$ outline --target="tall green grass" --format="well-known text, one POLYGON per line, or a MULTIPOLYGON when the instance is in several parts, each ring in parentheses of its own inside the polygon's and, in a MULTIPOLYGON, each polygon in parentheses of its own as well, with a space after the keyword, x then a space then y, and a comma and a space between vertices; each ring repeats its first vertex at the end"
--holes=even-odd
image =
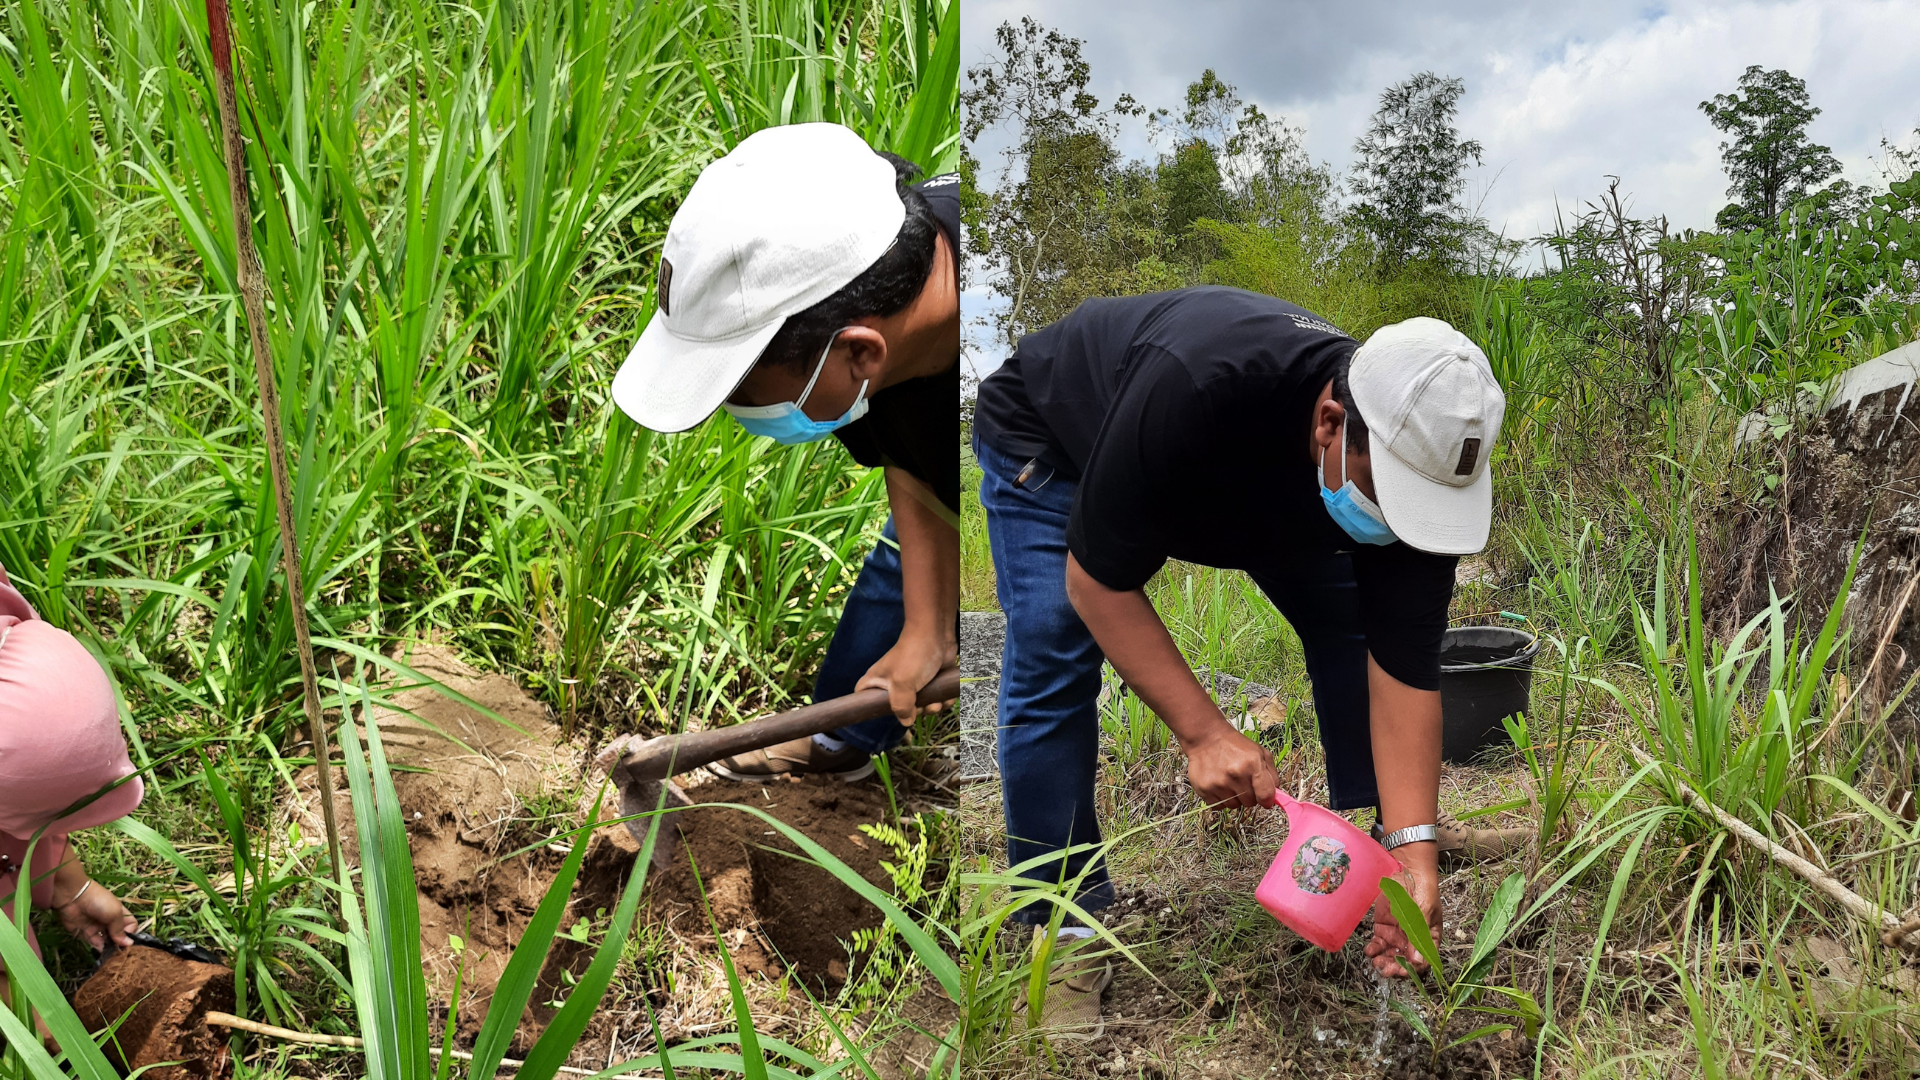
MULTIPOLYGON (((215 741, 258 751, 225 759, 235 770, 300 765, 290 603, 307 606, 333 711, 425 681, 387 656, 397 640, 439 635, 521 676, 573 723, 667 728, 724 722, 804 693, 860 559, 877 539, 886 500, 878 476, 855 468, 835 443, 783 450, 722 418, 679 436, 643 433, 607 397, 613 372, 653 312, 653 268, 669 217, 701 168, 761 126, 814 119, 839 121, 935 173, 958 164, 958 0, 635 0, 598 4, 440 4, 417 0, 246 4, 235 11, 240 108, 308 595, 288 598, 235 279, 232 218, 217 135, 204 12, 196 2, 34 0, 0 9, 0 562, 43 615, 89 643, 124 692, 140 760, 215 741)), ((171 762, 160 767, 154 798, 209 799, 234 886, 183 837, 141 836, 155 856, 205 880, 189 915, 243 966, 249 1005, 277 1016, 326 998, 338 953, 308 941, 307 874, 215 795, 171 762)), ((355 895, 368 942, 406 933, 391 890, 355 895)), ((415 1033, 368 1054, 394 1075, 420 1075, 415 1033)), ((345 981, 360 994, 396 955, 381 945, 345 981)), ((396 983, 363 1020, 414 1008, 413 992, 396 983)))
MULTIPOLYGON (((646 654, 706 624, 728 661, 684 669, 681 683, 626 694, 627 706, 729 711, 739 679, 772 677, 775 695, 799 689, 885 497, 830 445, 777 454, 719 422, 681 436, 649 437, 613 414, 604 388, 651 311, 651 263, 672 208, 702 165, 766 123, 835 119, 935 172, 957 162, 957 6, 951 3, 646 3, 458 8, 399 0, 377 4, 249 5, 236 29, 254 200, 310 595, 304 598, 323 644, 374 660, 387 637, 447 625, 471 647, 536 673, 554 704, 575 713, 610 662, 651 684, 677 660, 646 654), (695 566, 725 564, 710 605, 695 566)), ((98 641, 142 703, 161 703, 281 737, 296 669, 248 367, 241 358, 225 170, 216 147, 203 15, 196 5, 13 5, 0 20, 13 49, 0 51, 0 216, 0 558, 47 617, 98 641)))

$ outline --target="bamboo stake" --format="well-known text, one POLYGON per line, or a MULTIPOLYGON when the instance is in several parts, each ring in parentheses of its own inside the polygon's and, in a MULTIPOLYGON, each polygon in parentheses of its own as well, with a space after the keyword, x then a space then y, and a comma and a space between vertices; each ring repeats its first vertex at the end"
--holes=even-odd
MULTIPOLYGON (((1903 923, 1896 916, 1866 899, 1814 864, 1774 842, 1756 829, 1702 797, 1677 778, 1669 777, 1689 805, 1710 816, 1748 845, 1758 849, 1808 882, 1835 901, 1862 922, 1875 925, 1885 934, 1898 930, 1903 923)), ((1629 746, 1630 753, 1644 765, 1652 762, 1652 758, 1639 748, 1629 746)))
POLYGON ((259 387, 288 594, 302 676, 303 703, 315 756, 320 801, 333 874, 338 881, 343 876, 342 851, 335 811, 329 747, 322 717, 315 666, 304 603, 305 597, 297 534, 293 516, 277 382, 267 336, 267 319, 264 307, 265 281, 252 235, 244 143, 239 124, 227 0, 206 0, 206 12, 236 239, 237 275, 259 387))
MULTIPOLYGON (((210 1026, 225 1027, 288 1042, 353 1049, 364 1049, 364 1041, 359 1037, 313 1034, 252 1021, 229 1013, 210 1010, 205 1015, 205 1023, 210 1026)), ((585 1076, 597 1075, 594 1071, 567 1066, 558 1066, 560 1072, 585 1076)), ((503 1069, 517 1069, 525 1065, 523 1061, 502 1058, 499 1067, 503 1069)), ((446 1052, 456 1059, 470 1062, 475 1059, 470 1053, 453 1050, 446 1052)), ((428 1052, 437 1057, 443 1054, 442 1048, 430 1047, 428 1052)))

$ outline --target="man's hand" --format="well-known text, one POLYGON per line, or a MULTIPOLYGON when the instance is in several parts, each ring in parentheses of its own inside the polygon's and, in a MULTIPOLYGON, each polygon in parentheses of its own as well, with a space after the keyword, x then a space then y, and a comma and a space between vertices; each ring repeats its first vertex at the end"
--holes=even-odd
MULTIPOLYGON (((888 466, 884 470, 888 499, 899 544, 904 625, 896 644, 861 677, 854 689, 887 688, 892 713, 903 726, 911 726, 917 714, 916 696, 942 668, 958 662, 959 540, 957 524, 951 525, 934 510, 939 500, 921 481, 898 467, 888 466)), ((939 713, 945 703, 931 703, 925 711, 939 713)))
POLYGON ((118 947, 130 947, 133 943, 130 936, 139 925, 118 897, 96 882, 78 895, 78 899, 57 908, 61 923, 66 930, 98 952, 104 950, 109 939, 118 947))
MULTIPOLYGON (((1429 966, 1413 947, 1393 914, 1386 896, 1382 895, 1375 904, 1373 937, 1365 947, 1365 954, 1382 977, 1405 978, 1413 971, 1425 971, 1429 966)), ((1437 845, 1429 841, 1410 844, 1394 850, 1395 857, 1401 861, 1403 869, 1396 877, 1407 889, 1425 917, 1436 944, 1441 941, 1443 922, 1437 883, 1437 845)))
POLYGON ((1188 775, 1192 786, 1206 804, 1217 809, 1248 808, 1272 804, 1278 780, 1271 753, 1233 728, 1221 718, 1220 723, 1191 744, 1182 743, 1189 760, 1188 775))
MULTIPOLYGON (((857 683, 856 691, 878 686, 888 691, 891 710, 902 725, 910 727, 919 711, 916 701, 919 691, 929 683, 939 671, 957 662, 957 641, 903 634, 893 647, 875 663, 857 683)), ((925 707, 928 714, 940 712, 945 704, 936 702, 925 707)))

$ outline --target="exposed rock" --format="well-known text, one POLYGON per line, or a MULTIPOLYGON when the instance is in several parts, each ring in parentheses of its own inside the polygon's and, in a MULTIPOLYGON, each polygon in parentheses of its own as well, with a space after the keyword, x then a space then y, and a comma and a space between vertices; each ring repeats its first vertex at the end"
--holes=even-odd
POLYGON ((997 699, 1005 635, 1006 616, 1002 611, 963 612, 960 617, 960 667, 963 680, 958 706, 962 728, 960 782, 969 783, 998 779, 997 750, 997 699))

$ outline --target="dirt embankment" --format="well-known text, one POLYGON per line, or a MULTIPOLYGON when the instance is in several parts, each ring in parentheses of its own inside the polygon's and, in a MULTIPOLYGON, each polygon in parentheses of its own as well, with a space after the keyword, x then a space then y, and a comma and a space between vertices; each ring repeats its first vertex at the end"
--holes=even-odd
MULTIPOLYGON (((445 648, 419 645, 405 658, 409 666, 508 720, 510 727, 429 687, 404 691, 375 713, 408 829, 417 878, 428 996, 443 1018, 457 966, 466 963, 457 1023, 462 1041, 476 1036, 509 957, 562 863, 565 850, 543 850, 494 864, 500 856, 582 820, 600 778, 584 774, 585 748, 566 744, 543 706, 504 675, 478 673, 445 648), (464 959, 450 947, 456 935, 466 942, 464 959)), ((716 943, 692 875, 696 863, 717 924, 741 973, 777 979, 790 970, 824 990, 846 979, 854 962, 845 945, 857 929, 878 925, 880 913, 823 869, 789 856, 797 849, 758 816, 717 806, 680 812, 684 836, 672 869, 655 873, 645 894, 649 931, 677 950, 711 951, 716 943)), ((859 832, 860 824, 886 820, 887 802, 879 787, 823 781, 785 782, 766 786, 710 781, 688 791, 695 803, 740 803, 755 806, 802 830, 870 881, 889 890, 881 844, 859 832)), ((591 942, 556 939, 515 1041, 524 1050, 554 1016, 549 1002, 567 994, 567 974, 582 974, 633 867, 638 846, 622 824, 595 831, 563 927, 590 920, 591 942)), ((646 1028, 636 997, 652 987, 616 985, 581 1049, 604 1060, 623 1030, 633 1037, 646 1028)), ((298 799, 290 812, 310 836, 320 832, 312 769, 298 776, 298 799)), ((350 859, 357 857, 350 802, 341 776, 336 804, 350 859)), ((602 816, 616 814, 611 796, 602 816)))
MULTIPOLYGON (((1869 715, 1891 699, 1920 662, 1920 620, 1914 615, 1920 580, 1920 396, 1902 381, 1875 389, 1874 368, 1897 357, 1893 353, 1848 373, 1857 387, 1851 395, 1843 382, 1838 401, 1805 432, 1773 445, 1776 459, 1770 470, 1780 477, 1772 502, 1746 511, 1735 524, 1721 574, 1706 575, 1715 629, 1725 637, 1767 606, 1770 584, 1782 597, 1792 595, 1815 627, 1839 590, 1856 544, 1866 540, 1845 610, 1858 672, 1873 663, 1858 698, 1869 715)), ((1911 697, 1892 720, 1908 736, 1915 732, 1918 701, 1911 697)))

